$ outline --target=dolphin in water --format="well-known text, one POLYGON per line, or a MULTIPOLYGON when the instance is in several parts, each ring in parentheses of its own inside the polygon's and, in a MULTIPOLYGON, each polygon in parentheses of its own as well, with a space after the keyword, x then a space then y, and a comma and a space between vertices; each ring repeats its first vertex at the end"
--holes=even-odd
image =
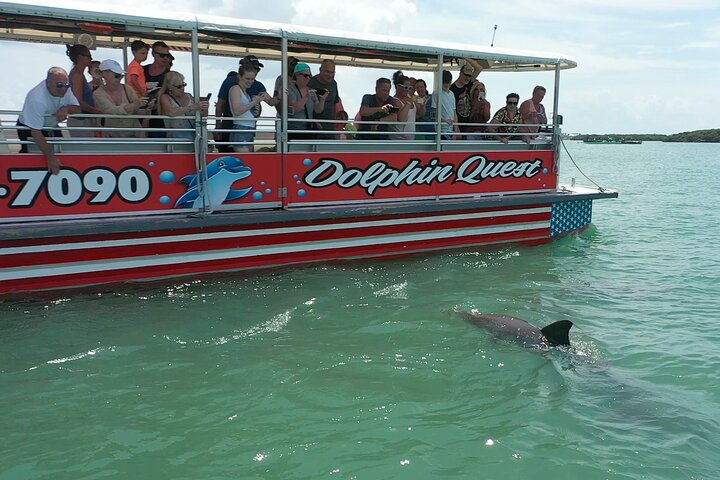
POLYGON ((570 346, 569 331, 573 324, 570 320, 561 320, 541 328, 535 326, 522 319, 510 316, 498 314, 488 314, 465 312, 458 312, 459 315, 469 322, 490 332, 497 337, 514 341, 526 347, 539 347, 570 346))
MULTIPOLYGON (((233 189, 232 185, 236 181, 250 176, 252 172, 240 159, 232 156, 224 156, 215 159, 207 165, 207 181, 206 186, 211 206, 216 207, 225 202, 241 198, 248 194, 252 188, 233 189)), ((180 181, 187 184, 188 189, 177 201, 174 207, 191 208, 199 208, 203 206, 203 198, 200 194, 197 173, 184 176, 180 181)))

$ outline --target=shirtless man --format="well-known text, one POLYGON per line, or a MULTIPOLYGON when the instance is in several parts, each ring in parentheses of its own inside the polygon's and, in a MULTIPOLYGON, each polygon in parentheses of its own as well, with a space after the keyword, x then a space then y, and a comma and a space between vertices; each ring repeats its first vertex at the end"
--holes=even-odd
MULTIPOLYGON (((544 105, 541 103, 546 93, 546 89, 539 85, 533 88, 532 98, 523 101, 519 108, 521 117, 521 123, 526 124, 547 124, 547 118, 544 105)), ((523 126, 519 131, 535 134, 540 131, 540 126, 523 126)), ((538 135, 527 135, 523 138, 528 144, 538 135)))
MULTIPOLYGON (((62 67, 53 67, 48 70, 46 79, 30 90, 26 96, 23 107, 17 122, 17 126, 30 128, 29 133, 26 128, 18 130, 18 138, 22 141, 26 141, 31 137, 45 156, 49 171, 54 175, 58 173, 62 164, 52 148, 46 141, 46 137, 62 137, 62 133, 58 129, 58 123, 66 120, 68 115, 82 112, 79 103, 70 89, 68 73, 62 67)), ((28 153, 27 144, 23 144, 19 153, 28 153)))

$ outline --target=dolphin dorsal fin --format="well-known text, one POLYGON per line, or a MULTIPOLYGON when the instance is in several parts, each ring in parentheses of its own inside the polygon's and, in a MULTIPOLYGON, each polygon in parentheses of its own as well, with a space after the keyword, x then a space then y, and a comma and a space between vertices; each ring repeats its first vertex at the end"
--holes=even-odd
POLYGON ((541 332, 551 345, 556 346, 554 345, 570 346, 569 337, 569 331, 573 324, 570 320, 562 320, 553 323, 541 329, 541 332))

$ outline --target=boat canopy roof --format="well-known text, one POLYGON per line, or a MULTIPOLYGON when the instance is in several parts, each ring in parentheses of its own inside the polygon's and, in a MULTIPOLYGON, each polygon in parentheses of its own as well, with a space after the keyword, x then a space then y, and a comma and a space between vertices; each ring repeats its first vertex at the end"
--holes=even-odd
POLYGON ((457 59, 472 58, 480 62, 486 71, 538 71, 574 68, 577 64, 574 59, 555 53, 542 53, 433 41, 378 35, 341 32, 325 29, 245 19, 166 12, 156 12, 157 18, 121 13, 103 5, 103 11, 96 11, 98 4, 83 5, 83 10, 53 7, 39 1, 32 5, 0 2, 0 39, 57 44, 83 43, 92 48, 126 48, 132 40, 141 39, 149 43, 162 39, 174 51, 192 51, 193 30, 198 33, 198 51, 200 55, 239 57, 252 54, 262 59, 282 59, 282 40, 287 39, 288 53, 306 62, 317 63, 323 59, 333 59, 337 64, 344 65, 423 71, 433 71, 437 69, 439 55, 443 56, 443 68, 457 68, 457 59))

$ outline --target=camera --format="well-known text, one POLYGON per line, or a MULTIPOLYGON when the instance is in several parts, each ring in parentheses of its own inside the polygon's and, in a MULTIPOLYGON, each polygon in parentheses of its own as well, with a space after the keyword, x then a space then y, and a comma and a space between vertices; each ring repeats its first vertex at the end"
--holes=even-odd
POLYGON ((328 91, 327 89, 319 88, 317 90, 316 88, 316 93, 318 96, 322 96, 323 95, 328 91))

